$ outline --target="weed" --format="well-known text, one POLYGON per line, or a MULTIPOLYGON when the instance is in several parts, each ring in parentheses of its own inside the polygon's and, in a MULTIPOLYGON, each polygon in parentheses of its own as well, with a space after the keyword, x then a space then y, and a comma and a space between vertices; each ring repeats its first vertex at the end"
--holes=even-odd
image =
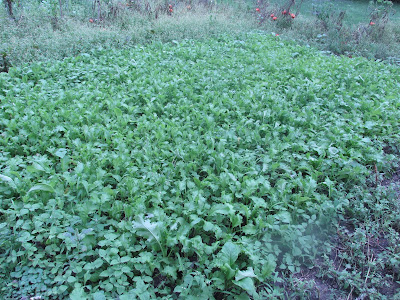
MULTIPOLYGON (((222 5, 218 7, 193 2, 189 11, 183 4, 176 4, 173 16, 169 13, 168 5, 162 2, 145 2, 135 1, 135 6, 131 3, 127 6, 120 2, 111 2, 106 5, 102 3, 100 16, 98 6, 94 8, 85 6, 84 3, 76 3, 63 11, 64 16, 60 18, 58 4, 54 6, 46 2, 39 4, 28 2, 18 9, 19 16, 16 23, 5 18, 0 23, 0 48, 6 52, 8 64, 17 65, 28 62, 61 59, 89 51, 96 48, 128 48, 137 44, 144 44, 159 41, 181 40, 186 38, 205 39, 217 34, 228 33, 234 34, 255 28, 252 20, 245 18, 242 12, 240 19, 238 12, 229 7, 222 5)), ((1 68, 7 68, 1 60, 1 68)), ((103 2, 95 2, 97 5, 103 2)))
POLYGON ((395 208, 384 188, 376 188, 375 172, 372 181, 367 178, 375 167, 382 174, 388 172, 396 159, 395 154, 384 154, 385 145, 397 145, 400 137, 391 129, 399 126, 397 68, 359 58, 351 59, 325 56, 313 49, 283 42, 275 37, 252 33, 234 36, 224 35, 202 41, 186 40, 132 47, 125 50, 93 50, 53 64, 44 63, 14 68, 0 75, 0 125, 2 132, 0 159, 0 236, 0 257, 2 281, 1 292, 4 298, 34 297, 73 298, 99 297, 129 299, 144 293, 150 298, 201 298, 289 296, 311 297, 313 282, 301 280, 296 274, 314 266, 320 253, 327 253, 326 245, 337 219, 364 220, 364 214, 375 217, 340 236, 338 259, 329 264, 325 274, 349 293, 372 296, 385 295, 384 288, 398 277, 398 238, 395 208), (383 231, 387 237, 378 244, 388 249, 381 253, 375 249, 383 231))

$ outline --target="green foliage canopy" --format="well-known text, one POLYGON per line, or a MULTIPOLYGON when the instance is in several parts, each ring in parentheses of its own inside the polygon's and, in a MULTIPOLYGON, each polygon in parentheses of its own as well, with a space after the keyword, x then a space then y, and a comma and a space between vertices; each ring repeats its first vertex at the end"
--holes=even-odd
POLYGON ((367 184, 366 180, 373 165, 384 171, 394 156, 383 153, 383 148, 399 144, 400 104, 399 69, 360 58, 327 57, 313 49, 282 43, 279 38, 250 33, 239 38, 224 36, 204 42, 187 41, 164 44, 156 43, 123 51, 97 50, 53 64, 38 64, 10 69, 9 74, 0 74, 0 267, 0 273, 5 279, 1 291, 5 297, 22 297, 38 295, 83 299, 92 295, 97 299, 120 296, 124 299, 176 298, 180 297, 217 298, 223 295, 257 297, 267 290, 261 283, 274 280, 275 268, 295 272, 301 264, 313 261, 323 232, 328 229, 336 212, 351 201, 353 189, 367 184))

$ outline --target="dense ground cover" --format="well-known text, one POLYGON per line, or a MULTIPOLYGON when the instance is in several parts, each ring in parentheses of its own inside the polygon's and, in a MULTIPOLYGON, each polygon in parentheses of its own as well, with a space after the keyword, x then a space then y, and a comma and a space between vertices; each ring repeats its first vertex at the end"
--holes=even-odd
MULTIPOLYGON (((178 298, 226 298, 271 297, 277 293, 284 277, 315 265, 315 259, 325 252, 324 243, 345 211, 355 218, 376 204, 387 220, 385 230, 391 228, 394 244, 399 229, 390 222, 398 221, 398 207, 378 199, 388 199, 384 188, 370 193, 370 176, 389 171, 394 165, 398 152, 400 116, 400 76, 398 68, 358 58, 327 57, 310 48, 281 42, 278 37, 261 34, 250 34, 235 38, 224 36, 204 42, 186 41, 137 47, 123 51, 93 51, 53 64, 37 64, 16 68, 0 75, 0 238, 1 292, 4 298, 38 296, 58 298, 71 294, 72 299, 117 297, 121 299, 178 298)), ((346 275, 354 280, 350 292, 362 292, 356 272, 358 260, 347 262, 345 272, 337 276, 339 283, 346 275)), ((399 280, 399 255, 380 261, 383 267, 391 271, 391 281, 399 280)), ((380 284, 372 273, 363 271, 362 283, 368 288, 380 284)))

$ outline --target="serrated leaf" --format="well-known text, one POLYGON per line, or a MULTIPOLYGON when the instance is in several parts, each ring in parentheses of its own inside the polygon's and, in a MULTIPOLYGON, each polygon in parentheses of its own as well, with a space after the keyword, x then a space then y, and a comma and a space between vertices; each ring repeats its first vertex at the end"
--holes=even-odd
POLYGON ((143 237, 147 239, 148 243, 154 240, 157 242, 160 247, 162 251, 164 256, 165 256, 164 250, 161 244, 160 239, 160 224, 158 223, 151 223, 150 220, 144 220, 142 216, 136 216, 136 221, 132 221, 132 226, 136 234, 143 237))
POLYGON ((166 266, 163 270, 164 274, 171 276, 172 278, 176 280, 177 276, 177 268, 174 266, 166 266))
POLYGON ((235 280, 238 281, 242 280, 244 278, 248 277, 253 278, 257 278, 252 267, 249 267, 247 270, 243 271, 238 271, 235 277, 235 280))
POLYGON ((266 207, 268 206, 265 200, 259 197, 256 197, 252 196, 254 197, 250 197, 254 204, 254 207, 268 208, 266 207))
POLYGON ((275 271, 276 267, 276 257, 275 257, 271 254, 270 254, 267 256, 267 260, 263 265, 261 272, 263 278, 260 279, 267 278, 275 271))

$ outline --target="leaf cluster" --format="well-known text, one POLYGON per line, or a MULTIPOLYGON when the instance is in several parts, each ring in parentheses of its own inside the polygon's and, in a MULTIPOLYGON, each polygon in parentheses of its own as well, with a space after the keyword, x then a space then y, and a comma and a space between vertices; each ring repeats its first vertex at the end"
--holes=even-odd
POLYGON ((36 64, 10 69, 8 74, 0 74, 0 236, 0 274, 6 278, 0 291, 5 297, 15 298, 39 295, 56 298, 69 296, 73 299, 96 298, 144 299, 161 298, 256 298, 276 280, 276 270, 291 273, 312 262, 337 213, 351 201, 351 191, 356 186, 367 186, 366 177, 374 166, 385 172, 395 156, 383 153, 384 146, 398 144, 400 115, 398 96, 400 90, 398 69, 359 58, 351 60, 338 57, 326 57, 312 49, 283 43, 261 34, 247 34, 239 39, 225 36, 203 42, 187 41, 164 44, 157 43, 122 51, 93 51, 53 64, 36 64))

